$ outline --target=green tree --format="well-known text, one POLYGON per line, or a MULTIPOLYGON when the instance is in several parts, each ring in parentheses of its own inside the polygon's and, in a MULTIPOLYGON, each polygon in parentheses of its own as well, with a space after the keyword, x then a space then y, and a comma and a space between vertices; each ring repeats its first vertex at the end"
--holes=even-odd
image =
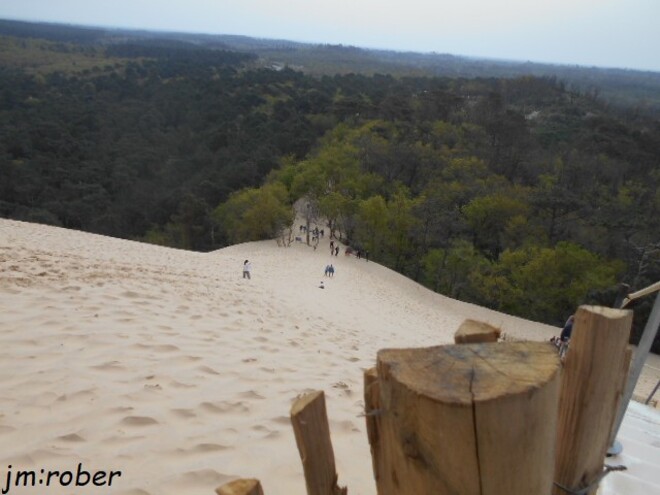
POLYGON ((404 268, 412 266, 416 261, 414 254, 414 246, 413 233, 419 222, 414 213, 414 208, 420 201, 410 198, 410 194, 407 188, 401 186, 392 196, 387 204, 387 227, 385 239, 387 240, 388 250, 393 256, 393 265, 394 269, 400 272, 407 272, 404 268))
POLYGON ((474 245, 489 255, 492 259, 496 259, 505 246, 505 233, 514 229, 523 222, 528 213, 528 205, 517 197, 520 189, 506 193, 497 193, 475 198, 461 210, 471 230, 474 245))
POLYGON ((494 308, 540 321, 562 323, 569 314, 573 313, 578 305, 585 302, 589 293, 613 286, 624 267, 623 262, 606 260, 580 246, 567 242, 560 242, 553 248, 546 248, 535 246, 512 250, 505 250, 487 273, 482 274, 475 282, 475 288, 481 287, 479 297, 482 303, 494 308))
POLYGON ((359 235, 358 240, 371 254, 371 258, 378 259, 384 250, 384 239, 387 231, 388 223, 388 208, 385 200, 380 194, 361 201, 358 208, 357 218, 359 235))
POLYGON ((280 234, 281 230, 292 225, 294 218, 293 209, 288 202, 288 193, 283 184, 273 182, 258 189, 246 189, 232 194, 228 200, 214 211, 214 217, 218 225, 231 243, 236 243, 274 238, 280 234))
POLYGON ((490 263, 469 241, 460 239, 453 242, 445 249, 431 248, 423 258, 424 274, 424 283, 435 291, 451 297, 465 300, 473 297, 473 289, 470 282, 489 267, 490 263))

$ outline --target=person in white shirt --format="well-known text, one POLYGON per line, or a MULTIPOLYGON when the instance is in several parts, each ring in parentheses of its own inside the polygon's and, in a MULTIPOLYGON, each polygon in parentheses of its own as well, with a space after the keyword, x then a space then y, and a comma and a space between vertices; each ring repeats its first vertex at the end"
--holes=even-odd
POLYGON ((246 278, 251 279, 251 261, 250 263, 248 259, 244 261, 243 270, 243 278, 246 278))

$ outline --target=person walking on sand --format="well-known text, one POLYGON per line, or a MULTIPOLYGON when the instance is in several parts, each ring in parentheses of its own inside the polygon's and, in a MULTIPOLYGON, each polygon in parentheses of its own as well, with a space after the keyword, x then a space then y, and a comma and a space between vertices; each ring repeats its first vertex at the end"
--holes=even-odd
POLYGON ((245 260, 243 266, 243 278, 251 279, 251 263, 249 260, 245 260))
POLYGON ((333 265, 331 263, 328 268, 328 273, 331 278, 335 275, 334 274, 335 270, 333 265))

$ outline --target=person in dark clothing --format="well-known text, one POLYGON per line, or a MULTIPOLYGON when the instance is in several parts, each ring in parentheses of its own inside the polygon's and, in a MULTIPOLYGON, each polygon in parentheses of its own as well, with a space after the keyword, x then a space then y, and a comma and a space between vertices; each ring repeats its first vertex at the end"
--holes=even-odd
POLYGON ((571 315, 566 322, 566 323, 560 334, 560 340, 564 342, 568 341, 570 339, 572 331, 574 319, 574 315, 571 315))

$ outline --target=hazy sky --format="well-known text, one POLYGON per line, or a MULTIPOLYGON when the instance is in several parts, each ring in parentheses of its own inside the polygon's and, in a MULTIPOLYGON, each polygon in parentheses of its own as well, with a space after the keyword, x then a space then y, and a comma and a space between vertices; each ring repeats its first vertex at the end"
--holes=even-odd
POLYGON ((0 18, 60 22, 89 25, 243 35, 299 41, 351 45, 364 47, 444 53, 505 59, 639 69, 660 71, 660 0, 262 0, 0 0, 0 18))

